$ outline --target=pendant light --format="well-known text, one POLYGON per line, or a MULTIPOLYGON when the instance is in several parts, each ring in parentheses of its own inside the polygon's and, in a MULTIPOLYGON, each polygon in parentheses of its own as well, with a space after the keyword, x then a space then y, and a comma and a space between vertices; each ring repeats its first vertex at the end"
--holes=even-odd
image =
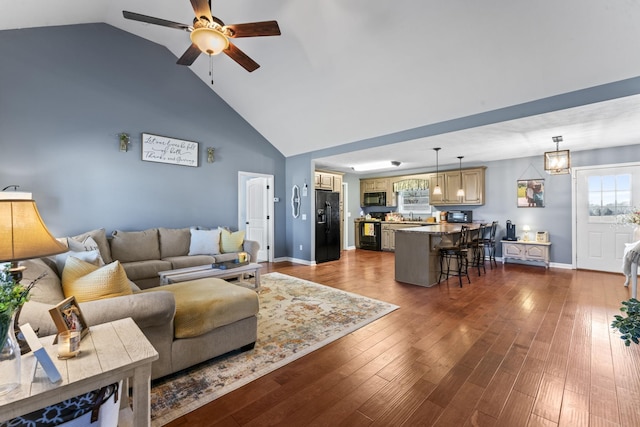
POLYGON ((465 195, 463 187, 462 179, 461 166, 461 162, 464 156, 460 156, 456 157, 459 159, 459 170, 460 186, 458 190, 457 191, 456 196, 461 198, 465 195))
POLYGON ((555 136, 551 138, 556 145, 556 151, 546 152, 544 154, 544 168, 550 175, 569 174, 570 172, 570 154, 569 150, 559 150, 559 142, 563 141, 562 136, 555 136))
POLYGON ((441 148, 437 147, 432 149, 436 152, 436 185, 434 189, 433 190, 433 195, 442 195, 442 191, 440 186, 439 185, 439 178, 438 157, 438 153, 441 148))

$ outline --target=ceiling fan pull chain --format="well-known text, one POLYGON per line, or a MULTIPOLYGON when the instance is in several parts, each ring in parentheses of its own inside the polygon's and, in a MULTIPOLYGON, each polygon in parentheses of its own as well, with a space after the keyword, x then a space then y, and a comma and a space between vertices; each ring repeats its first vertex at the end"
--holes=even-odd
POLYGON ((209 55, 209 74, 211 78, 211 85, 215 84, 214 83, 213 78, 213 56, 211 55, 209 55))

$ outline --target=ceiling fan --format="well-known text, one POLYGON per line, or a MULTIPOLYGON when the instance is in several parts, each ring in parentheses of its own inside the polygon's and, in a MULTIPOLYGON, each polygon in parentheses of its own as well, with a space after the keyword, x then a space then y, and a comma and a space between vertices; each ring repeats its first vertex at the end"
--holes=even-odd
POLYGON ((276 20, 240 24, 226 25, 211 13, 210 0, 190 0, 195 13, 193 25, 188 25, 127 11, 123 11, 124 18, 157 25, 183 30, 189 32, 192 44, 178 60, 177 64, 189 66, 203 53, 212 56, 223 52, 249 72, 256 70, 260 65, 231 43, 230 38, 266 36, 276 36, 281 34, 276 20))

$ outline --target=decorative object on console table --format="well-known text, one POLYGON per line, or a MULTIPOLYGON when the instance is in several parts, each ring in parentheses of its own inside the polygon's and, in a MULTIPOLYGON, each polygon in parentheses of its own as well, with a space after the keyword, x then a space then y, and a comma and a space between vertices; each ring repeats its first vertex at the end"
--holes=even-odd
POLYGON ((536 242, 545 243, 549 241, 549 239, 548 232, 544 231, 540 231, 536 232, 536 242))
POLYGON ((53 237, 44 224, 40 216, 35 203, 31 198, 31 193, 15 192, 0 192, 0 262, 11 262, 10 268, 2 272, 0 279, 0 395, 16 388, 20 383, 20 353, 31 351, 25 341, 15 340, 14 336, 19 334, 9 332, 12 328, 16 331, 21 307, 27 301, 29 291, 38 279, 26 287, 20 284, 24 267, 18 266, 18 261, 39 257, 49 256, 65 252, 69 249, 53 237))

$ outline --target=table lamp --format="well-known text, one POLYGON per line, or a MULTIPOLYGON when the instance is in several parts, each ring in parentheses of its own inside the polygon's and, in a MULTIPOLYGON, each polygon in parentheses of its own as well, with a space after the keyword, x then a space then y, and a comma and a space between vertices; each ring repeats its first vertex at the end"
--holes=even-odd
POLYGON ((29 259, 54 255, 68 251, 67 247, 56 239, 48 230, 41 218, 37 209, 35 201, 31 199, 31 193, 17 192, 0 192, 0 262, 11 262, 11 273, 17 282, 22 278, 23 267, 18 266, 18 261, 29 259))
POLYGON ((524 232, 523 241, 529 241, 529 231, 531 230, 530 226, 524 224, 523 229, 524 232))
MULTIPOLYGON (((0 262, 11 262, 10 273, 16 283, 20 281, 25 267, 18 265, 18 261, 59 254, 68 251, 67 247, 51 235, 40 216, 35 203, 31 198, 31 193, 17 192, 0 192, 0 262)), ((18 340, 23 354, 29 351, 25 341, 18 340)), ((17 328, 20 309, 19 307, 15 317, 15 328, 17 328)))

